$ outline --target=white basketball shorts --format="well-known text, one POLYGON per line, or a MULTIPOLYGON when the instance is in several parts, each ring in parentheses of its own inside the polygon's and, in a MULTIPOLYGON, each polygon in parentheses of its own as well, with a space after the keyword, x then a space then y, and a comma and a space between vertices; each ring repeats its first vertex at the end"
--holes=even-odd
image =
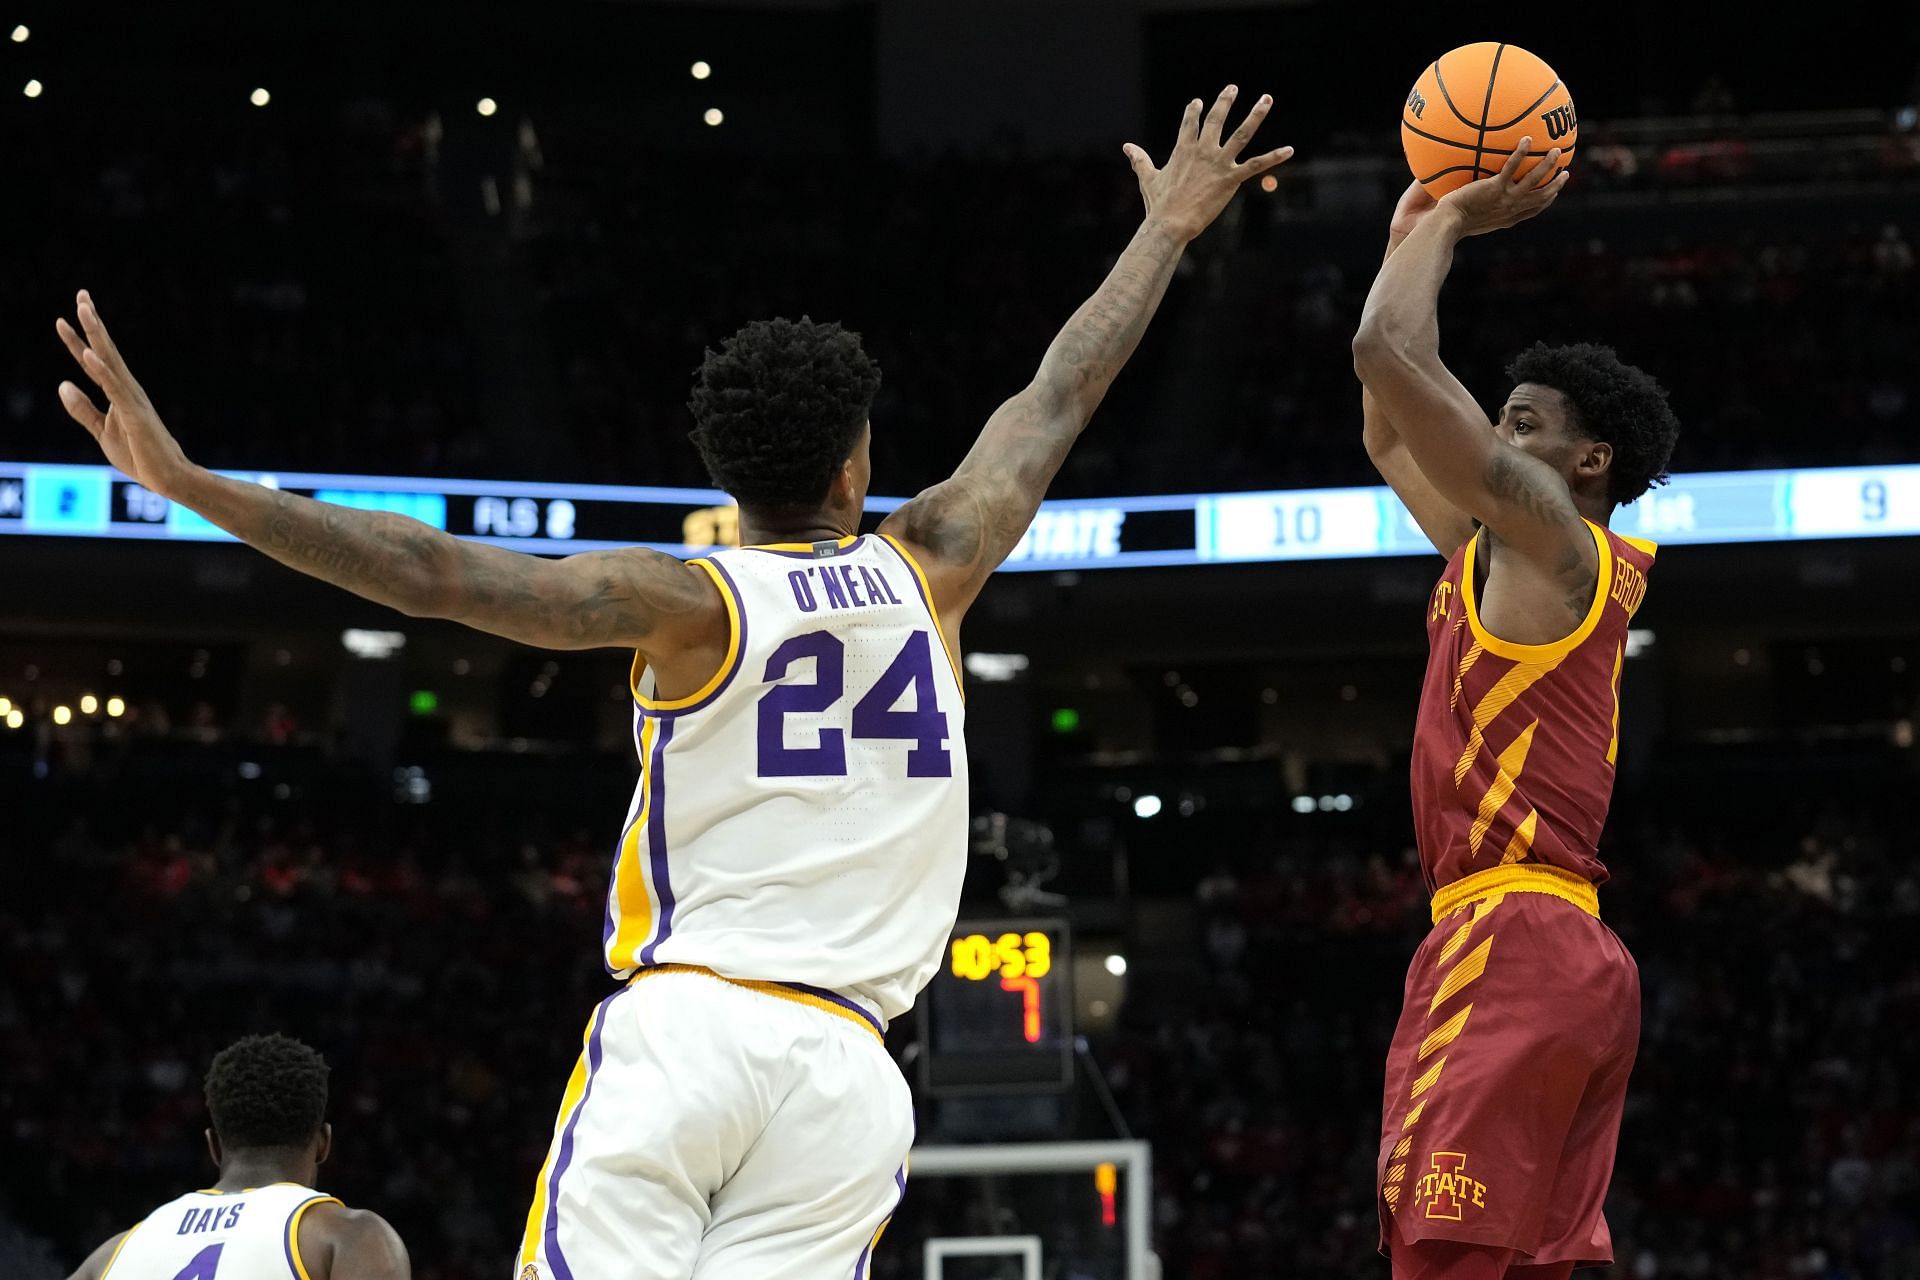
POLYGON ((684 965, 646 970, 596 1008, 562 1104, 549 1153, 540 1173, 516 1270, 516 1280, 865 1280, 873 1247, 902 1196, 914 1122, 908 1088, 870 1019, 829 994, 772 983, 741 983, 684 965))

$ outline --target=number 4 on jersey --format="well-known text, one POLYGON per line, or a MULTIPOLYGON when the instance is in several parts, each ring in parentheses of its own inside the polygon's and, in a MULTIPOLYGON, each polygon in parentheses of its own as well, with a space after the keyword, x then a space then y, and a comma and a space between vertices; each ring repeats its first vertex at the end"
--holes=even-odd
MULTIPOLYGON (((759 775, 765 777, 838 777, 847 775, 845 732, 837 727, 819 729, 817 746, 790 749, 784 742, 788 715, 827 712, 845 696, 843 642, 830 632, 818 631, 796 636, 781 645, 769 658, 763 678, 769 683, 782 679, 796 662, 811 657, 816 663, 813 683, 776 685, 759 702, 759 775)), ((851 730, 855 739, 901 739, 915 743, 907 758, 907 776, 915 778, 952 777, 947 715, 939 709, 929 633, 915 630, 893 662, 852 709, 851 730), (913 708, 896 711, 895 704, 911 690, 913 708)))
POLYGON ((208 1246, 198 1253, 172 1280, 215 1280, 224 1243, 216 1243, 208 1246))

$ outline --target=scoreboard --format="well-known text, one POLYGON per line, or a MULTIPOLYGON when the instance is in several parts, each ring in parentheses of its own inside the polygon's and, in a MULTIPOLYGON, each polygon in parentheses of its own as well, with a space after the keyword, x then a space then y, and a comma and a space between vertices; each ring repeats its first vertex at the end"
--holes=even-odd
POLYGON ((1066 921, 1054 919, 962 920, 955 925, 940 967, 920 1000, 922 1085, 932 1094, 1060 1091, 1072 1085, 1074 1049, 1070 935, 1066 921))
MULTIPOLYGON (((1262 562, 1432 554, 1422 534, 1389 488, 1367 487, 1046 501, 1004 567, 1005 572, 1262 562)), ((738 541, 738 512, 723 494, 705 489, 264 472, 223 472, 244 480, 342 505, 401 513, 462 537, 536 553, 560 554, 638 546, 684 555, 738 541)), ((1685 474, 1616 513, 1615 531, 1671 544, 1780 542, 1814 539, 1920 535, 1920 465, 1685 474)), ((105 466, 0 463, 0 534, 186 541, 232 540, 223 531, 105 466)), ((867 505, 873 518, 900 507, 904 499, 872 497, 867 505)))

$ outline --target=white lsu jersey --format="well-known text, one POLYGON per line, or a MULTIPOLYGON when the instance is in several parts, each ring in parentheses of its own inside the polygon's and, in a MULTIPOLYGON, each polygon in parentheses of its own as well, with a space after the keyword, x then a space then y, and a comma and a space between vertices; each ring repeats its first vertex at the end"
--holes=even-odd
POLYGON ((731 979, 791 986, 882 1023, 908 1010, 940 961, 956 913, 964 873, 969 801, 961 683, 922 572, 901 544, 884 535, 835 542, 729 549, 693 562, 715 579, 730 616, 728 659, 703 690, 673 702, 654 698, 652 675, 636 657, 633 686, 640 777, 617 854, 604 923, 605 964, 619 978, 656 966, 695 965, 731 979))
POLYGON ((310 1275, 299 1253, 298 1232, 302 1215, 317 1203, 340 1203, 336 1198, 293 1183, 279 1183, 238 1192, 194 1191, 156 1209, 121 1240, 102 1274, 104 1280, 307 1280, 310 1275))

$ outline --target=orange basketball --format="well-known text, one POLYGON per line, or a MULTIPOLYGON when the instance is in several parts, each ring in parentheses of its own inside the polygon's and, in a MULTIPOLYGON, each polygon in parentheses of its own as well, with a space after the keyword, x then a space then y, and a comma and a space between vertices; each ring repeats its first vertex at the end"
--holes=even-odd
POLYGON ((1476 179, 1497 173, 1523 137, 1531 137, 1534 155, 1562 147, 1561 169, 1571 163, 1577 139, 1577 119, 1570 93, 1550 66, 1531 52, 1509 44, 1484 42, 1462 46, 1443 55, 1422 73, 1405 102, 1401 132, 1404 151, 1415 178, 1436 198, 1476 179))

